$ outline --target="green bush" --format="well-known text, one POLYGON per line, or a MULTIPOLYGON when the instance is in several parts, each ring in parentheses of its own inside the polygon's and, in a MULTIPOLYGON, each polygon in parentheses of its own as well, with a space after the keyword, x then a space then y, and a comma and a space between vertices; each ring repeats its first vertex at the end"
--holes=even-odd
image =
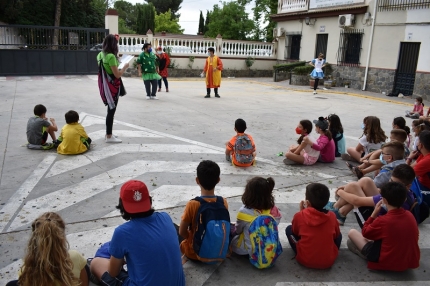
POLYGON ((294 68, 299 66, 303 66, 307 63, 304 61, 299 61, 301 62, 297 62, 282 64, 274 65, 273 68, 276 71, 290 71, 294 69, 294 68))
POLYGON ((332 65, 328 63, 327 63, 323 69, 324 74, 325 76, 329 76, 332 75, 333 71, 332 65))
POLYGON ((310 65, 303 65, 305 66, 301 66, 295 67, 292 71, 293 73, 297 75, 308 75, 313 71, 314 67, 310 65))

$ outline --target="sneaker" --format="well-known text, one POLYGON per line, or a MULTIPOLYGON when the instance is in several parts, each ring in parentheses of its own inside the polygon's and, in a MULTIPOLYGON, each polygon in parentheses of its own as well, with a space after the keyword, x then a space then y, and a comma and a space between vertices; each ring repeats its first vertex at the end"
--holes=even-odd
POLYGON ((366 260, 367 260, 367 257, 362 254, 361 252, 353 242, 349 239, 347 239, 347 246, 350 251, 362 258, 366 260))
POLYGON ((158 92, 161 92, 161 88, 160 89, 159 87, 158 92))
POLYGON ((62 142, 63 141, 56 140, 51 143, 53 143, 55 148, 57 148, 62 142))
POLYGON ((226 154, 226 161, 231 162, 231 156, 226 154))
POLYGON ((318 93, 315 91, 313 91, 314 96, 316 94, 318 93))
POLYGON ((342 160, 349 161, 355 161, 349 154, 345 153, 346 154, 341 154, 341 156, 342 160))
POLYGON ((350 171, 353 172, 353 168, 356 166, 354 166, 350 163, 349 162, 345 162, 345 163, 350 171))
MULTIPOLYGON (((89 280, 93 283, 97 285, 100 285, 100 282, 94 274, 90 271, 89 274, 90 272, 89 280)), ((91 261, 94 259, 92 258, 88 258, 87 260, 87 264, 86 264, 88 268, 89 269, 90 269, 91 261)))
POLYGON ((216 99, 217 98, 220 98, 219 94, 215 94, 216 99))
POLYGON ((210 98, 210 94, 208 94, 203 98, 210 98))
POLYGON ((147 96, 146 99, 149 100, 152 98, 149 96, 147 96))
POLYGON ((284 164, 289 165, 295 165, 296 163, 296 162, 291 160, 287 158, 286 157, 283 161, 284 164))
POLYGON ((166 88, 166 92, 169 92, 169 89, 166 88))
POLYGON ((345 222, 346 218, 346 216, 343 216, 340 214, 338 209, 333 209, 335 210, 331 210, 336 216, 337 219, 339 223, 339 225, 342 225, 343 226, 345 222))
POLYGON ((330 201, 322 208, 329 211, 332 211, 337 210, 334 206, 335 202, 330 202, 330 201))
POLYGON ((154 96, 151 96, 151 99, 156 100, 158 100, 158 97, 154 96))
POLYGON ((108 143, 121 143, 122 141, 122 140, 114 136, 109 137, 111 138, 106 138, 105 142, 108 143))
POLYGON ((41 149, 45 150, 49 150, 55 147, 55 144, 53 143, 46 143, 41 145, 41 149))
POLYGON ((358 179, 361 179, 364 175, 362 171, 357 167, 353 167, 352 170, 352 172, 356 175, 358 179))

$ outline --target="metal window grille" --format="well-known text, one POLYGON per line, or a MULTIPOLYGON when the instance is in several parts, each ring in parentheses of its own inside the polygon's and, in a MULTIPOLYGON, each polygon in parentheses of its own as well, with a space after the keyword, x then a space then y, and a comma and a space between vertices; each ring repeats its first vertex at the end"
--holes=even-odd
POLYGON ((322 54, 326 55, 327 50, 328 34, 317 34, 316 48, 315 51, 315 58, 317 58, 320 53, 324 53, 322 54))
POLYGON ((381 11, 391 11, 400 10, 419 9, 423 9, 430 8, 430 0, 381 0, 379 1, 378 10, 381 11))
POLYGON ((288 59, 295 60, 299 60, 300 58, 301 39, 302 35, 300 34, 296 34, 298 35, 287 35, 286 44, 286 50, 285 58, 288 59))
POLYGON ((353 30, 341 30, 340 34, 339 47, 337 57, 337 65, 357 66, 361 65, 360 64, 360 56, 361 52, 362 38, 365 30, 353 30))

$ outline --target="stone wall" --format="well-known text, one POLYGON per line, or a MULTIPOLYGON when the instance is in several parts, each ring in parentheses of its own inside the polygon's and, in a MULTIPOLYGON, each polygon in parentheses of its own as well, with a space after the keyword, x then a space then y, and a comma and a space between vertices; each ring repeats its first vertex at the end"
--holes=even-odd
MULTIPOLYGON (((226 69, 222 71, 222 78, 229 77, 273 77, 273 70, 238 70, 226 69)), ((202 70, 192 69, 168 69, 169 77, 199 77, 202 70)), ((137 77, 138 75, 137 69, 133 68, 129 68, 123 75, 125 77, 137 77)))
POLYGON ((430 100, 430 73, 417 73, 416 75, 414 87, 414 95, 423 97, 424 99, 429 100, 430 100))

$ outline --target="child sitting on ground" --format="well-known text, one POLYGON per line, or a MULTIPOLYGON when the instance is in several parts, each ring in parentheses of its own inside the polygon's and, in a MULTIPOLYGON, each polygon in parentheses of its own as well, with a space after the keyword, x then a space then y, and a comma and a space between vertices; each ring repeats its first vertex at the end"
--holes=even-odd
MULTIPOLYGON (((360 179, 366 174, 376 171, 380 170, 386 164, 382 154, 382 149, 375 151, 365 156, 359 160, 363 163, 358 166, 353 166, 350 162, 345 162, 348 167, 357 178, 360 179)), ((407 139, 407 135, 405 131, 400 129, 395 129, 390 132, 390 142, 399 142, 403 144, 403 160, 409 156, 409 150, 405 144, 405 142, 407 139)))
POLYGON ((312 132, 312 125, 311 121, 307 120, 301 120, 295 130, 300 136, 297 142, 300 145, 292 146, 290 147, 288 152, 286 152, 285 156, 286 158, 283 162, 288 165, 297 163, 305 165, 312 165, 316 163, 320 155, 320 151, 311 148, 312 143, 307 143, 303 140, 307 137, 309 137, 309 142, 314 142, 316 141, 310 133, 312 132))
POLYGON ((342 159, 347 161, 351 161, 360 162, 360 158, 372 152, 381 148, 382 144, 386 141, 387 137, 381 127, 379 118, 374 116, 368 116, 363 119, 362 127, 363 131, 363 135, 359 138, 359 144, 355 147, 347 147, 347 153, 341 155, 342 159))
MULTIPOLYGON (((182 253, 187 258, 194 260, 200 260, 193 247, 194 237, 197 226, 196 217, 199 209, 202 203, 194 198, 188 202, 182 215, 179 230, 179 235, 185 239, 181 242, 180 247, 182 253)), ((196 182, 200 187, 201 199, 211 204, 216 203, 221 199, 226 210, 228 206, 226 199, 215 196, 215 187, 220 180, 220 168, 214 161, 204 160, 198 165, 196 182)), ((224 247, 228 247, 228 245, 230 229, 222 231, 227 231, 227 239, 224 247)))
POLYGON ((227 161, 231 161, 235 166, 246 167, 251 166, 254 162, 256 155, 255 143, 251 135, 244 133, 247 128, 245 120, 239 118, 235 122, 235 126, 234 130, 238 133, 236 136, 232 137, 230 141, 226 143, 226 150, 225 152, 227 161))
POLYGON ((34 116, 29 119, 27 125, 27 139, 29 144, 26 146, 30 149, 50 149, 54 147, 58 144, 55 133, 58 129, 54 118, 50 118, 48 122, 46 115, 47 110, 45 106, 41 104, 39 104, 34 107, 34 116), (52 137, 53 143, 47 143, 48 134, 52 137))
POLYGON ((319 119, 312 122, 315 124, 315 131, 321 136, 314 142, 308 137, 304 138, 303 142, 311 145, 311 148, 315 150, 320 151, 320 155, 318 161, 325 163, 332 163, 335 159, 335 144, 332 138, 332 134, 328 129, 328 121, 322 117, 319 117, 319 119))
POLYGON ((343 133, 344 131, 339 116, 335 114, 331 114, 328 116, 329 128, 329 129, 332 135, 335 145, 335 157, 339 157, 346 152, 346 140, 343 133))
POLYGON ((60 137, 57 139, 60 141, 60 145, 58 146, 57 151, 60 154, 70 155, 83 153, 90 149, 91 140, 88 136, 83 126, 79 122, 79 115, 76 111, 70 110, 65 115, 65 119, 67 124, 62 128, 60 137))
POLYGON ((414 217, 410 212, 406 211, 402 208, 408 192, 406 188, 403 184, 395 182, 389 182, 381 188, 381 193, 382 199, 376 205, 372 214, 365 223, 361 232, 351 228, 348 235, 347 247, 354 253, 368 261, 367 267, 372 270, 403 271, 409 269, 419 267, 420 255, 420 251, 418 243, 419 233, 417 225, 414 217), (384 206, 387 210, 387 215, 377 217, 384 206))
POLYGON ((407 126, 406 125, 406 120, 403 118, 405 117, 396 117, 393 119, 392 126, 393 130, 396 129, 400 129, 405 131, 407 135, 407 140, 405 141, 405 145, 409 148, 411 144, 412 140, 412 136, 410 128, 407 126))
POLYGON ((406 115, 404 116, 409 117, 415 119, 419 119, 421 115, 422 117, 423 115, 423 111, 424 105, 422 97, 417 96, 416 99, 413 110, 411 111, 405 111, 406 115))
POLYGON ((429 107, 427 112, 425 116, 420 116, 419 120, 420 119, 424 119, 422 120, 429 119, 430 119, 430 107, 429 107))
POLYGON ((300 201, 300 211, 294 215, 292 222, 286 229, 286 235, 293 251, 296 253, 296 260, 301 264, 307 267, 312 268, 323 269, 331 267, 334 263, 338 255, 338 250, 341 243, 342 237, 336 217, 333 213, 322 208, 328 203, 330 195, 329 189, 325 185, 318 183, 311 183, 306 188, 305 201, 300 201))
POLYGON ((423 199, 430 206, 430 131, 424 129, 421 133, 419 137, 419 142, 417 146, 417 150, 421 153, 417 159, 412 165, 416 174, 420 187, 422 193, 423 199))
MULTIPOLYGON (((347 215, 353 208, 357 218, 357 221, 361 228, 372 212, 374 207, 381 200, 380 191, 374 181, 367 177, 365 177, 356 182, 351 182, 344 186, 337 189, 336 194, 338 198, 337 202, 329 202, 324 208, 334 212, 340 224, 343 225, 347 215)), ((410 189, 415 177, 415 173, 412 167, 411 167, 406 164, 401 164, 396 166, 391 174, 390 181, 398 182, 401 183, 410 189)), ((404 209, 409 210, 411 206, 410 203, 414 201, 414 196, 411 190, 408 194, 410 200, 404 202, 403 207, 404 209)), ((384 210, 379 214, 385 214, 384 210)))
POLYGON ((415 138, 414 139, 411 149, 412 149, 412 151, 409 155, 406 160, 407 164, 411 164, 413 160, 417 159, 419 155, 419 153, 417 149, 417 146, 419 142, 419 136, 421 132, 425 130, 425 126, 424 121, 425 120, 419 119, 412 121, 412 130, 414 133, 415 138))
MULTIPOLYGON (((261 215, 273 216, 275 224, 268 225, 269 229, 268 232, 278 232, 277 226, 279 223, 282 216, 275 204, 274 198, 272 193, 276 182, 271 178, 255 177, 248 181, 242 196, 242 201, 244 205, 240 208, 237 217, 237 221, 235 227, 234 237, 231 243, 232 251, 240 255, 248 255, 251 257, 256 253, 250 238, 250 227, 255 218, 261 215)), ((273 259, 273 264, 278 256, 277 252, 282 252, 282 248, 279 241, 279 236, 276 237, 266 236, 267 240, 264 241, 265 245, 270 245, 272 247, 269 252, 270 259, 273 259)))

